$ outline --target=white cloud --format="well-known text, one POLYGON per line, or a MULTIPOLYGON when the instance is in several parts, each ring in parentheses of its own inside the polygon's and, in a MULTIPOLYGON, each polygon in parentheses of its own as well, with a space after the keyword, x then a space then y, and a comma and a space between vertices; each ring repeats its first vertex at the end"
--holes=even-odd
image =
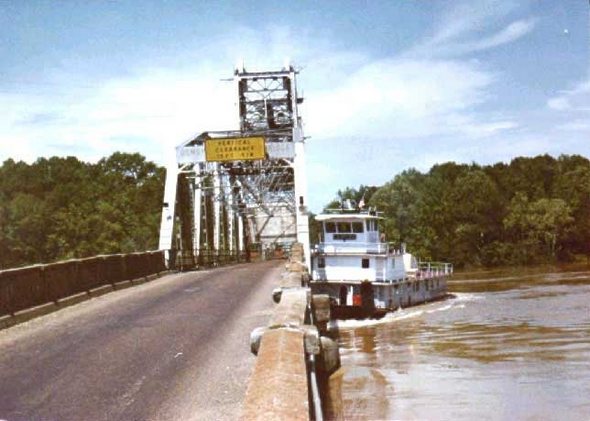
POLYGON ((58 154, 75 154, 84 159, 93 160, 117 150, 132 150, 147 153, 157 160, 168 148, 172 154, 173 146, 201 131, 235 128, 237 120, 233 107, 233 84, 219 81, 219 73, 210 72, 206 69, 194 68, 194 75, 181 73, 172 70, 148 71, 137 78, 119 78, 106 81, 90 94, 86 92, 71 96, 66 102, 55 96, 39 97, 24 95, 0 96, 0 103, 3 109, 12 110, 0 123, 0 158, 13 157, 30 161, 41 155, 58 154), (52 115, 56 118, 37 121, 35 116, 52 115))
POLYGON ((516 122, 512 121, 504 120, 502 121, 497 121, 488 123, 484 122, 476 123, 468 123, 463 125, 462 130, 465 134, 470 136, 474 138, 479 138, 491 136, 503 132, 510 130, 515 129, 520 126, 516 122))
MULTIPOLYGON (((217 39, 204 47, 200 54, 209 59, 187 64, 133 69, 132 76, 114 78, 102 81, 93 88, 80 90, 64 81, 60 88, 68 93, 64 96, 0 95, 0 103, 8 112, 0 124, 0 160, 10 157, 31 161, 40 156, 72 154, 86 160, 95 160, 118 150, 139 152, 160 163, 168 162, 176 145, 203 131, 234 129, 237 125, 235 85, 219 80, 231 74, 232 67, 240 56, 244 58, 247 69, 259 69, 280 67, 287 56, 303 67, 298 87, 306 96, 302 111, 307 136, 311 136, 308 157, 310 202, 314 208, 332 197, 337 188, 363 183, 383 183, 395 173, 393 166, 401 170, 412 164, 407 157, 417 160, 426 148, 434 146, 437 137, 454 135, 474 139, 484 138, 515 126, 509 119, 490 117, 476 111, 477 106, 487 101, 496 76, 475 62, 443 59, 373 58, 361 52, 337 49, 326 39, 298 34, 279 28, 258 32, 242 28, 233 37, 217 39), (265 36, 271 34, 271 43, 265 36)), ((79 75, 72 75, 71 79, 79 81, 79 75)), ((442 157, 454 156, 447 151, 442 157)))
POLYGON ((480 31, 496 21, 496 20, 504 17, 514 10, 517 5, 515 1, 495 0, 480 0, 476 2, 466 0, 462 1, 452 1, 452 6, 446 9, 443 13, 433 36, 427 42, 440 45, 466 36, 472 33, 480 31))
POLYGON ((586 80, 576 84, 573 89, 560 91, 555 97, 550 98, 547 102, 547 106, 551 109, 558 111, 575 111, 590 112, 590 80, 586 80))
POLYGON ((568 110, 570 109, 570 105, 569 100, 565 97, 562 96, 558 97, 550 98, 547 102, 547 106, 552 109, 560 111, 568 110))
POLYGON ((378 137, 392 140, 413 137, 422 137, 461 133, 477 137, 487 136, 516 126, 516 122, 505 120, 491 120, 488 116, 480 115, 475 111, 477 106, 490 98, 489 89, 495 79, 494 75, 482 69, 476 63, 445 60, 387 59, 369 62, 335 84, 330 84, 313 92, 304 110, 308 132, 325 137, 350 136, 378 137))
POLYGON ((468 51, 475 51, 482 50, 491 48, 516 41, 533 30, 536 23, 535 19, 528 19, 526 20, 519 20, 512 23, 502 30, 486 38, 481 39, 470 44, 468 42, 465 46, 468 51))
POLYGON ((496 29, 500 20, 504 19, 519 5, 514 1, 482 0, 477 2, 469 1, 457 1, 443 14, 437 27, 433 34, 414 46, 406 55, 421 57, 455 57, 496 47, 516 41, 532 31, 536 27, 537 20, 533 18, 516 20, 500 29, 496 29))
MULTIPOLYGON (((40 156, 74 154, 83 159, 94 160, 118 150, 138 151, 159 162, 167 162, 163 155, 172 154, 176 145, 203 131, 236 129, 237 123, 235 84, 220 79, 232 76, 234 64, 244 59, 247 70, 262 70, 280 68, 289 57, 295 58, 295 64, 313 62, 317 65, 328 66, 345 71, 352 62, 359 62, 364 55, 344 51, 325 54, 333 49, 328 41, 312 36, 295 34, 287 28, 268 27, 258 31, 242 27, 235 29, 232 34, 211 39, 200 47, 176 51, 177 60, 169 60, 169 64, 156 60, 148 66, 130 68, 127 76, 89 82, 81 87, 79 82, 84 79, 84 74, 46 71, 45 94, 0 94, 0 105, 5 112, 0 122, 0 162, 9 157, 31 161, 40 156)), ((309 74, 310 88, 314 86, 315 77, 309 74)))
POLYGON ((275 68, 281 66, 287 56, 303 67, 299 88, 307 97, 303 109, 306 132, 317 139, 341 135, 392 139, 410 136, 426 136, 452 132, 466 132, 483 135, 490 132, 490 122, 475 113, 473 108, 487 100, 489 87, 494 81, 494 75, 472 62, 463 61, 394 58, 374 59, 360 52, 337 49, 326 39, 318 38, 315 34, 301 35, 284 28, 275 27, 260 32, 241 27, 232 37, 215 39, 199 52, 205 59, 190 65, 186 64, 133 69, 132 75, 100 81, 93 89, 80 89, 74 84, 70 86, 65 79, 80 80, 80 75, 60 76, 55 89, 66 92, 65 97, 55 92, 46 96, 16 95, 0 95, 0 103, 8 112, 0 124, 0 160, 10 156, 31 161, 41 155, 67 154, 76 152, 83 159, 93 160, 118 150, 137 150, 159 161, 165 153, 172 153, 173 146, 202 131, 231 129, 237 126, 234 86, 231 82, 221 82, 220 78, 231 74, 231 67, 240 55, 245 59, 246 68, 275 68))
MULTIPOLYGON (((233 83, 219 80, 232 75, 233 65, 243 58, 248 70, 278 68, 288 56, 302 69, 298 87, 305 97, 302 113, 306 134, 311 136, 307 149, 310 202, 314 211, 331 199, 339 187, 384 183, 398 172, 411 166, 425 170, 435 163, 450 160, 466 162, 509 157, 521 151, 542 153, 547 145, 530 140, 525 144, 514 135, 519 122, 502 110, 482 111, 482 106, 488 104, 500 76, 481 63, 458 56, 401 54, 394 57, 373 57, 364 51, 353 51, 335 47, 329 39, 316 34, 295 32, 287 28, 273 27, 258 31, 239 27, 232 35, 212 39, 200 49, 175 52, 182 60, 136 68, 126 76, 101 81, 91 88, 79 89, 60 78, 65 95, 0 95, 0 105, 6 112, 0 122, 0 161, 8 157, 31 160, 39 156, 74 154, 83 159, 94 160, 118 150, 139 152, 162 164, 174 151, 174 146, 203 131, 231 129, 237 126, 236 96, 233 83)), ((489 9, 479 9, 474 18, 456 11, 445 21, 449 24, 434 37, 439 46, 468 45, 472 50, 488 48, 513 41, 531 30, 534 24, 527 20, 518 21, 490 35, 475 37, 479 23, 506 13, 508 9, 497 10, 488 2, 489 9)), ((81 80, 80 75, 72 74, 68 79, 81 80)))

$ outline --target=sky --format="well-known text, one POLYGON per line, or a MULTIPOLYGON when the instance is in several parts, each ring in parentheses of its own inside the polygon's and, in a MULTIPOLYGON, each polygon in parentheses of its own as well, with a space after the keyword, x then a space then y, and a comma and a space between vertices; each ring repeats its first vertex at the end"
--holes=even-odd
POLYGON ((587 0, 472 0, 306 1, 230 1, 0 0, 0 163, 9 158, 33 162, 40 157, 73 155, 91 163, 116 151, 137 152, 164 166, 172 159, 175 146, 205 131, 238 128, 235 85, 222 79, 231 78, 235 67, 244 63, 246 70, 275 70, 290 62, 299 70, 298 91, 305 98, 300 110, 304 124, 309 197, 312 211, 319 212, 342 188, 383 184, 408 167, 427 172, 433 164, 447 162, 490 164, 520 156, 579 154, 590 158, 590 6, 587 0))

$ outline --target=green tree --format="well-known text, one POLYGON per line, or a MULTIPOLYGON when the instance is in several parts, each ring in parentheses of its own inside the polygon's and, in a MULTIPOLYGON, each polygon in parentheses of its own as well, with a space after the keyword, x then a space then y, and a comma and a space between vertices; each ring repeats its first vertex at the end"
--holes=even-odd
POLYGON ((336 209, 340 208, 345 201, 350 200, 352 204, 359 205, 363 200, 366 206, 369 202, 372 196, 379 188, 375 186, 370 186, 360 185, 358 189, 348 187, 343 190, 338 190, 336 198, 330 202, 324 207, 327 209, 336 209))
POLYGON ((41 158, 32 164, 7 159, 0 167, 0 264, 2 268, 34 263, 48 262, 76 257, 82 257, 105 253, 140 251, 156 248, 165 171, 139 154, 116 153, 93 164, 82 162, 74 157, 61 157, 41 158))
POLYGON ((521 252, 521 258, 524 263, 531 263, 537 261, 539 256, 543 256, 555 259, 557 250, 560 245, 561 236, 565 233, 574 220, 571 215, 571 210, 564 200, 543 198, 533 202, 529 201, 525 194, 519 192, 510 203, 507 216, 504 220, 504 226, 516 240, 516 244, 521 252))
MULTIPOLYGON (((488 166, 458 164, 451 162, 435 165, 425 174, 413 169, 404 171, 382 186, 371 196, 370 205, 378 208, 385 218, 382 227, 389 241, 406 242, 409 249, 421 257, 451 261, 458 266, 477 265, 525 264, 558 260, 562 262, 584 254, 590 261, 590 160, 578 155, 563 155, 556 159, 547 154, 535 157, 517 157, 508 164, 500 163, 488 166)), ((348 188, 338 192, 341 198, 354 198, 357 190, 348 188)))

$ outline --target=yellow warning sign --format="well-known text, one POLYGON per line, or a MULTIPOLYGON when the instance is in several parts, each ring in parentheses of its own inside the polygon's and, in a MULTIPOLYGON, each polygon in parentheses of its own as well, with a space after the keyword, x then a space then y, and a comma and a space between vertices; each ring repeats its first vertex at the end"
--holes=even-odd
POLYGON ((251 160, 256 160, 265 159, 265 142, 263 137, 238 137, 234 138, 214 139, 209 139, 205 141, 205 149, 206 161, 228 161, 251 160))

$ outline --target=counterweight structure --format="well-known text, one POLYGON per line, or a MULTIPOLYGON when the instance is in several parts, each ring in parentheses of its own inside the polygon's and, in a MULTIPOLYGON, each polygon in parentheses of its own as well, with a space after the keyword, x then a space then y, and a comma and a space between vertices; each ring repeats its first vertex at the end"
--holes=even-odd
POLYGON ((306 261, 309 265, 309 237, 303 129, 297 105, 303 101, 297 96, 296 83, 297 71, 291 66, 278 71, 260 72, 235 71, 234 80, 238 95, 239 130, 204 132, 176 148, 176 163, 168 167, 160 233, 160 249, 175 251, 169 256, 182 256, 181 263, 186 266, 198 265, 202 257, 248 255, 252 251, 264 254, 279 249, 288 249, 293 242, 298 241, 304 245, 306 261))

